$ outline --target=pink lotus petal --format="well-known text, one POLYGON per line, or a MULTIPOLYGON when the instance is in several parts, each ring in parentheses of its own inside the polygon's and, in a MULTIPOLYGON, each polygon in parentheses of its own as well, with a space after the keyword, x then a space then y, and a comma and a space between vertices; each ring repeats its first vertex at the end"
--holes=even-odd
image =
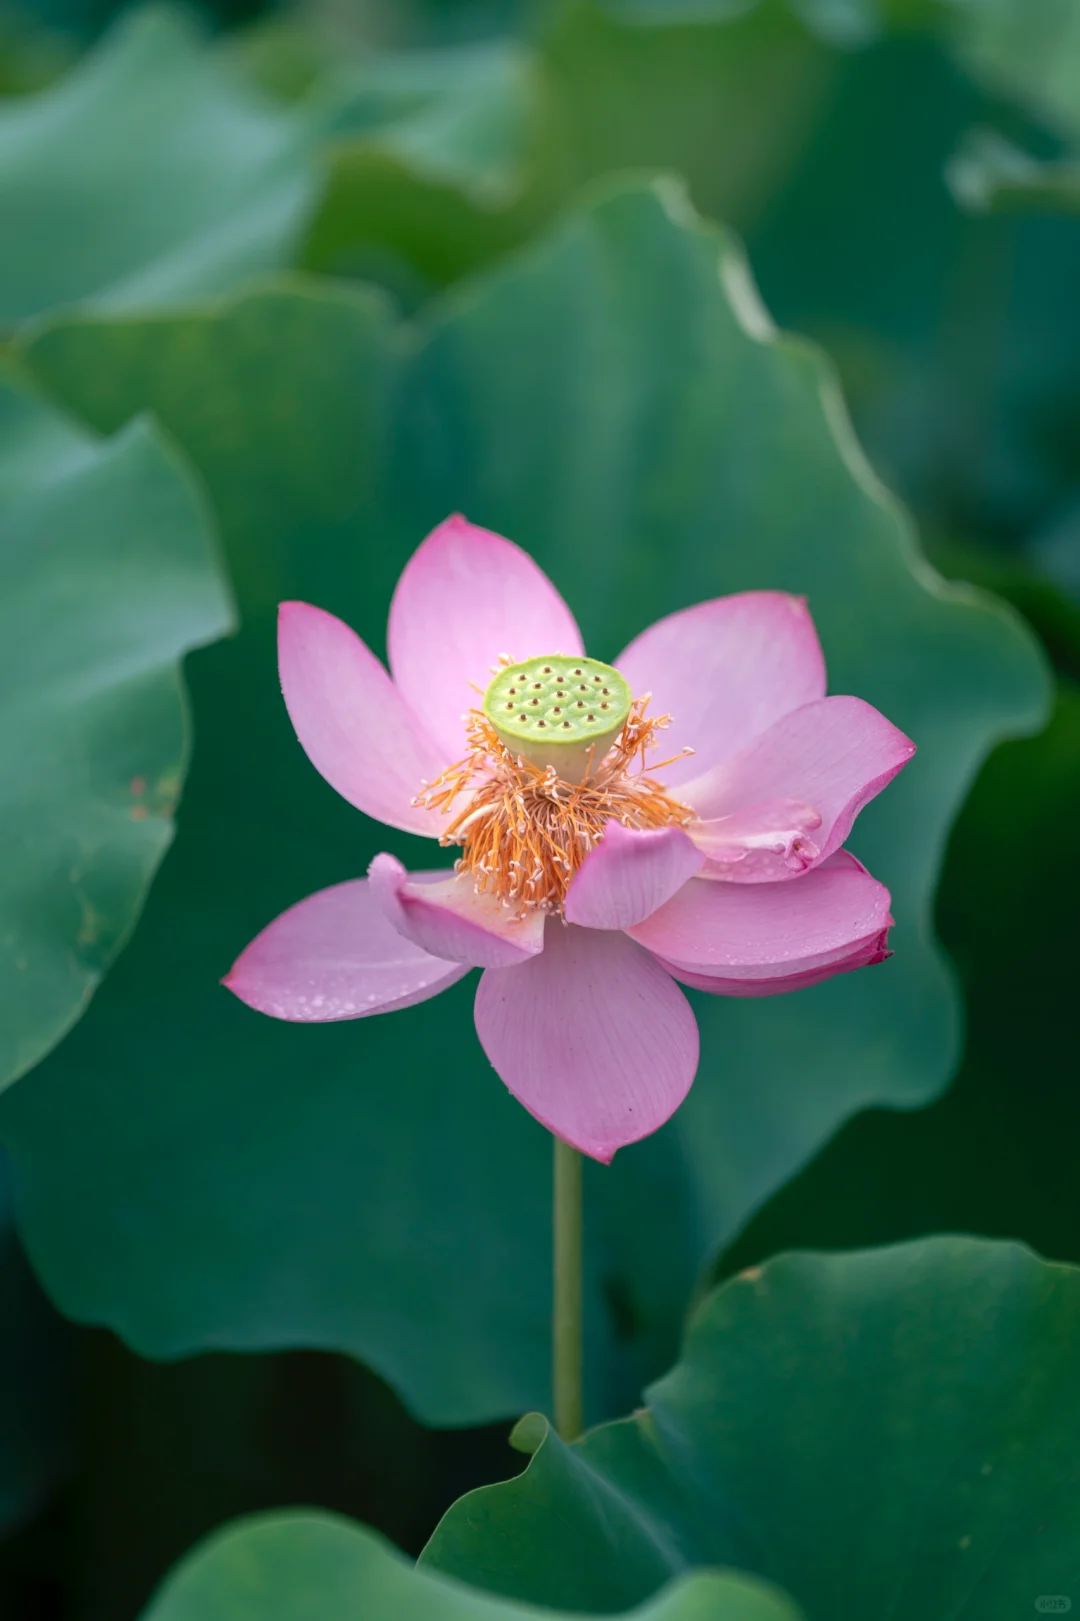
MULTIPOLYGON (((765 802, 788 799, 812 805, 822 819, 816 839, 822 861, 843 844, 859 811, 890 781, 915 753, 915 745, 872 706, 855 697, 835 696, 821 699, 783 717, 736 757, 681 788, 680 795, 706 820, 723 817, 765 802)), ((737 867, 726 876, 740 877, 737 867)))
POLYGON ((592 850, 568 888, 564 910, 568 922, 595 929, 624 929, 647 918, 701 868, 705 857, 683 830, 675 826, 650 830, 631 830, 614 821, 607 825, 602 842, 592 850))
POLYGON ((696 753, 665 768, 661 775, 668 786, 687 782, 735 754, 787 712, 824 695, 826 683, 824 659, 812 620, 804 599, 778 592, 746 592, 707 601, 657 621, 634 640, 615 662, 638 696, 652 692, 651 714, 672 714, 672 725, 656 739, 665 759, 688 745, 696 753))
POLYGON ((464 976, 468 967, 435 959, 399 934, 387 920, 367 879, 342 883, 312 894, 276 918, 251 942, 237 960, 223 982, 240 1000, 258 1011, 280 1019, 301 1022, 326 1022, 357 1018, 410 1006, 432 997, 464 976))
POLYGON ((684 970, 658 959, 667 970, 681 983, 708 993, 742 998, 772 996, 810 987, 839 974, 882 962, 892 955, 887 946, 888 929, 857 946, 851 953, 816 969, 772 979, 738 980, 707 975, 684 970))
POLYGON ((619 1148, 652 1133, 672 1115, 686 1095, 696 1072, 699 1048, 696 1020, 683 994, 657 962, 622 933, 588 930, 551 920, 543 954, 512 970, 487 971, 481 978, 475 1005, 476 1028, 485 1053, 511 1092, 549 1130, 584 1153, 607 1164, 619 1148))
POLYGON ((521 920, 494 898, 476 894, 472 880, 449 872, 412 875, 388 852, 376 856, 369 867, 369 878, 381 908, 391 926, 423 950, 445 960, 478 967, 501 968, 516 965, 544 950, 544 918, 540 912, 527 913, 521 920))
POLYGON ((507 654, 516 662, 547 653, 579 654, 585 651, 573 615, 542 570, 523 550, 499 536, 453 515, 432 532, 412 556, 399 579, 391 605, 388 630, 389 663, 397 688, 451 761, 465 754, 463 714, 478 706, 498 658, 507 654))
POLYGON ((817 862, 821 849, 811 836, 821 825, 821 816, 813 806, 791 800, 778 800, 756 805, 717 819, 690 823, 686 831, 708 860, 701 876, 747 882, 767 882, 796 876, 817 862))
POLYGON ((342 796, 363 812, 391 826, 436 837, 446 823, 439 815, 409 803, 421 790, 422 780, 433 780, 449 762, 424 734, 380 663, 353 630, 332 614, 302 602, 283 602, 279 611, 278 635, 280 679, 287 708, 298 737, 312 764, 342 796))
POLYGON ((629 930, 631 936, 677 970, 738 981, 775 980, 831 967, 880 936, 891 925, 889 892, 843 851, 793 882, 749 885, 726 884, 695 878, 643 923, 629 930))

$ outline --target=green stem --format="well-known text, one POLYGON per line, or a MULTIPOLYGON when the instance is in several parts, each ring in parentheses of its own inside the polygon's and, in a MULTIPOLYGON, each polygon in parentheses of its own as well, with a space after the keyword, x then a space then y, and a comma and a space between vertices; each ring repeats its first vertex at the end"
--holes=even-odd
POLYGON ((582 1319, 583 1307, 582 1258, 583 1238, 582 1157, 578 1151, 554 1137, 553 1235, 554 1239, 553 1370, 554 1421, 557 1433, 567 1442, 579 1436, 584 1428, 583 1399, 582 1319))

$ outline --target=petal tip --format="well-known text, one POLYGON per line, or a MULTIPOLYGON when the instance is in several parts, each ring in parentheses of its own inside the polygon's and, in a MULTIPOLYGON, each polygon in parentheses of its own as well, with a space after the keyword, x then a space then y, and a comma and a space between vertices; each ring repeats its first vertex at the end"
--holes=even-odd
POLYGON ((477 1033, 486 1057, 513 1096, 553 1135, 599 1163, 609 1164, 619 1149, 649 1136, 668 1121, 683 1102, 695 1076, 700 1056, 700 1036, 693 1010, 667 968, 620 931, 596 931, 569 926, 553 929, 545 954, 508 972, 484 973, 477 990, 474 1011, 477 1033))
POLYGON ((299 599, 279 601, 277 617, 277 635, 280 672, 282 658, 301 649, 306 645, 305 632, 309 635, 315 632, 316 627, 336 628, 344 624, 336 616, 315 605, 299 599))
POLYGON ((370 862, 367 871, 368 877, 380 877, 384 875, 388 878, 394 880, 404 879, 407 874, 407 870, 401 862, 392 853, 383 851, 376 854, 370 862))
POLYGON ((242 955, 219 981, 219 985, 235 997, 246 1006, 253 1005, 242 988, 242 975, 239 971, 242 959, 242 955))
POLYGON ((474 543, 500 542, 508 546, 513 544, 497 533, 474 523, 462 512, 456 511, 451 513, 439 523, 427 534, 414 553, 413 558, 444 541, 465 539, 474 543))

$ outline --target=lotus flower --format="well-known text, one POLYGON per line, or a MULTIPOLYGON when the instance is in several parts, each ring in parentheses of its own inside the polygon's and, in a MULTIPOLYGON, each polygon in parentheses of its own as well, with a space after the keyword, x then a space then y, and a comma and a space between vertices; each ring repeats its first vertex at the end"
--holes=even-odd
POLYGON ((285 1021, 334 1021, 390 1012, 430 998, 480 967, 474 1018, 484 1052, 510 1091, 550 1132, 599 1161, 657 1129, 679 1106, 694 1079, 700 1046, 694 1012, 677 982, 720 995, 763 996, 797 989, 887 957, 890 895, 843 846, 858 812, 908 761, 915 746, 873 707, 854 696, 825 696, 825 660, 805 600, 775 591, 749 592, 707 601, 662 619, 641 633, 610 666, 586 657, 575 618, 530 556, 502 537, 452 516, 422 543, 401 574, 389 612, 388 671, 344 622, 304 602, 280 606, 279 673, 291 721, 312 764, 343 797, 370 817, 457 849, 455 867, 410 874, 390 853, 376 856, 367 875, 308 896, 267 926, 241 955, 224 983, 249 1006, 285 1021))

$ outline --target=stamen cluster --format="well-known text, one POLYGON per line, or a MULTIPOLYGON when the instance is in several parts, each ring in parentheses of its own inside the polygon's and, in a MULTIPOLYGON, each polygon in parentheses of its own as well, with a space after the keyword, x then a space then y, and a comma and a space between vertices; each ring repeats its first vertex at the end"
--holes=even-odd
POLYGON ((541 767, 511 751, 481 711, 471 711, 465 727, 471 751, 424 788, 414 802, 448 815, 468 796, 441 836, 440 843, 463 848, 455 869, 472 877, 477 893, 493 895, 520 916, 532 910, 561 911, 570 882, 613 818, 632 830, 688 824, 694 813, 667 793, 655 777, 645 774, 645 755, 656 733, 668 724, 670 716, 647 717, 648 697, 633 702, 626 722, 596 772, 589 767, 579 782, 561 780, 553 766, 541 767))

